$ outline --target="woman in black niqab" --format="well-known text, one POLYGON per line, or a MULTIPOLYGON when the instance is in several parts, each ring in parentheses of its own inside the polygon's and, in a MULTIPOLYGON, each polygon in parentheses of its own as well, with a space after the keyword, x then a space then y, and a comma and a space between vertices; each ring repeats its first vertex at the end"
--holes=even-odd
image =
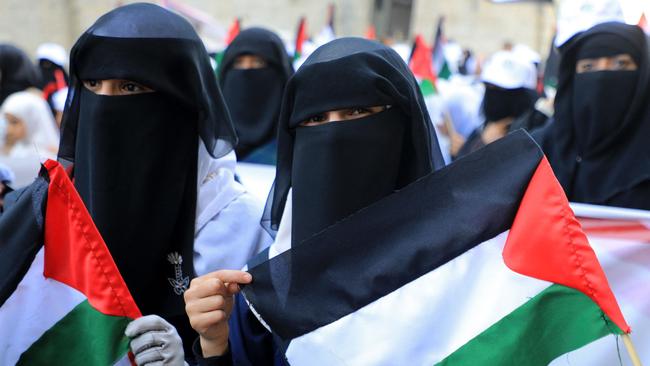
POLYGON ((219 81, 239 138, 239 142, 236 148, 237 157, 239 161, 267 164, 276 164, 276 145, 277 123, 284 86, 293 73, 293 67, 282 41, 274 32, 261 28, 250 28, 239 33, 226 50, 218 70, 219 81), (255 56, 261 58, 264 62, 264 66, 253 68, 240 68, 237 64, 237 59, 242 56, 255 56))
POLYGON ((539 140, 570 201, 633 208, 650 209, 650 125, 650 111, 647 101, 650 96, 650 65, 648 61, 648 43, 640 27, 612 22, 600 24, 574 37, 560 49, 562 56, 559 74, 558 90, 555 100, 554 122, 543 131, 539 140), (576 66, 580 60, 619 56, 628 55, 636 65, 635 69, 618 68, 594 71, 576 72, 576 66))
POLYGON ((283 213, 288 192, 293 189, 292 242, 297 243, 343 218, 444 165, 440 151, 421 93, 409 69, 394 51, 378 43, 358 38, 341 38, 317 49, 306 61, 288 83, 279 120, 278 159, 276 178, 271 204, 270 219, 271 228, 277 228, 283 213), (307 127, 300 123, 324 112, 349 108, 365 108, 383 105, 387 110, 359 119, 307 127))
POLYGON ((200 138, 212 157, 220 157, 231 151, 236 139, 204 46, 190 24, 179 16, 153 4, 138 3, 117 8, 101 17, 81 36, 71 51, 71 88, 64 111, 59 159, 65 166, 73 166, 74 184, 110 251, 142 314, 158 314, 174 324, 189 346, 193 337, 185 314, 182 294, 194 272, 193 251, 197 194, 197 154, 200 138), (98 95, 83 85, 109 79, 127 80, 144 86, 154 91, 133 95, 98 95))
MULTIPOLYGON (((306 239, 427 174, 445 166, 423 98, 417 83, 407 66, 395 51, 379 43, 359 38, 341 38, 322 46, 314 52, 288 82, 279 119, 278 156, 275 185, 267 203, 266 223, 273 229, 279 229, 276 245, 283 247, 290 236, 290 245, 300 245, 306 239), (329 118, 334 115, 346 118, 329 118)), ((229 349, 222 356, 224 364, 262 364, 287 365, 284 357, 268 332, 252 314, 242 297, 238 295, 229 322, 229 349)), ((194 351, 200 357, 200 347, 194 351)))

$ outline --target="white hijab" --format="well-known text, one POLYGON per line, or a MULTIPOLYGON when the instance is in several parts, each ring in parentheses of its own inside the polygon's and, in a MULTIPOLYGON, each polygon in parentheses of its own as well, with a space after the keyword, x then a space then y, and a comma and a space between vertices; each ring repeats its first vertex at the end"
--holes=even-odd
POLYGON ((225 156, 217 159, 213 158, 208 152, 202 140, 199 139, 198 170, 197 205, 195 231, 197 233, 217 214, 234 199, 245 192, 244 186, 237 184, 233 184, 235 181, 235 172, 236 158, 234 150, 225 156))
POLYGON ((9 157, 17 157, 38 156, 42 158, 48 158, 55 159, 59 140, 59 134, 56 128, 56 124, 47 102, 38 95, 28 91, 22 91, 10 95, 4 102, 0 108, 0 114, 4 119, 4 114, 8 113, 22 120, 26 128, 26 135, 23 140, 17 142, 9 153, 9 157))

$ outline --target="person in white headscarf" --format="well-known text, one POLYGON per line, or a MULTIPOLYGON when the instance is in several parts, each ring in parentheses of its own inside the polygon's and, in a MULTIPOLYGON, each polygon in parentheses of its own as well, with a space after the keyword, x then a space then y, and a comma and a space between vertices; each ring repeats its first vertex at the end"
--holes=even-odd
POLYGON ((59 135, 55 122, 48 105, 39 95, 31 91, 22 91, 10 95, 3 103, 0 109, 0 122, 3 126, 4 131, 0 138, 0 163, 4 164, 15 172, 15 178, 12 183, 14 188, 19 188, 28 184, 36 177, 40 169, 41 161, 48 158, 55 158, 58 149, 59 135))
POLYGON ((6 127, 3 146, 1 154, 10 157, 21 158, 35 155, 50 158, 55 158, 58 147, 58 135, 55 122, 47 104, 41 97, 28 91, 13 93, 6 99, 0 108, 0 117, 5 121, 6 127))

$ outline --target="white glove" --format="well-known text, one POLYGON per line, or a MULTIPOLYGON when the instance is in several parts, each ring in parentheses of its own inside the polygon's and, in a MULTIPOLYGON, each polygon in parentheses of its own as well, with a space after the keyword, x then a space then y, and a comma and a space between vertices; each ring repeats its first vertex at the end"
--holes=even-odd
POLYGON ((149 315, 138 318, 129 323, 125 331, 125 335, 132 339, 130 343, 130 347, 135 357, 136 364, 140 366, 180 366, 187 365, 184 361, 184 353, 182 341, 175 328, 162 318, 156 315, 149 315))

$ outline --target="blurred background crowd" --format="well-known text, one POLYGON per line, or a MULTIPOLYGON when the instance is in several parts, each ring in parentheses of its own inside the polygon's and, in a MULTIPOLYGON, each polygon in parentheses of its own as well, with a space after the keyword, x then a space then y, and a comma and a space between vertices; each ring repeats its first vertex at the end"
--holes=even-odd
MULTIPOLYGON (((216 77, 226 49, 240 31, 253 27, 263 27, 277 33, 294 70, 319 46, 339 37, 355 36, 373 39, 393 47, 409 66, 418 80, 447 163, 503 136, 514 129, 525 128, 531 133, 546 125, 554 116, 554 98, 558 81, 559 54, 556 49, 577 33, 603 22, 614 21, 637 25, 647 33, 649 29, 645 14, 650 11, 650 1, 622 0, 509 1, 503 0, 337 0, 322 2, 302 0, 236 1, 180 0, 163 0, 155 2, 182 15, 194 25, 211 55, 216 77)), ((61 116, 64 109, 67 94, 70 48, 79 35, 102 14, 131 1, 32 0, 0 0, 0 198, 8 191, 29 184, 36 174, 43 159, 56 157, 61 116)), ((273 165, 273 159, 246 156, 251 152, 238 149, 238 160, 273 165)), ((245 126, 237 126, 240 139, 246 140, 245 126)), ((232 113, 236 106, 229 104, 232 113)))

